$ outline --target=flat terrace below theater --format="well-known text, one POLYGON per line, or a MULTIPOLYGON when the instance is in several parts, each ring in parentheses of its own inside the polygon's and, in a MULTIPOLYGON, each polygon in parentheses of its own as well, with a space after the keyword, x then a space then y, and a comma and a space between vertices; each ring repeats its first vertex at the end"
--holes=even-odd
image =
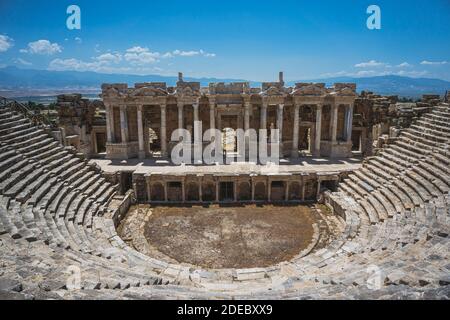
POLYGON ((280 159, 280 165, 259 165, 252 163, 233 163, 229 165, 187 165, 177 166, 164 159, 144 159, 112 160, 96 159, 90 161, 100 166, 110 182, 119 184, 123 190, 134 189, 136 197, 139 203, 191 203, 256 202, 271 202, 284 201, 301 202, 316 201, 324 190, 335 190, 337 183, 361 166, 361 160, 357 158, 332 159, 326 158, 313 158, 309 157, 301 159, 280 159))

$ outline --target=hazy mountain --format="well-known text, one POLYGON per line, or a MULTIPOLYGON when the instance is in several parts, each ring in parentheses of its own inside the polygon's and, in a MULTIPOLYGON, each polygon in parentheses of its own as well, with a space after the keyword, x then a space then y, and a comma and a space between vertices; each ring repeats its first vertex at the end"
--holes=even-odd
MULTIPOLYGON (((149 75, 143 76, 137 75, 115 74, 105 74, 93 72, 56 71, 25 69, 20 69, 15 67, 0 68, 0 90, 13 92, 17 97, 20 92, 27 95, 31 92, 42 91, 85 91, 89 90, 99 91, 102 83, 127 83, 131 86, 139 82, 165 82, 170 86, 176 85, 177 77, 164 76, 158 75, 149 75)), ((329 86, 336 82, 356 82, 358 91, 367 90, 386 95, 395 95, 412 97, 416 97, 426 93, 431 94, 444 94, 446 90, 450 90, 450 82, 437 79, 417 78, 413 78, 398 76, 380 76, 376 77, 355 78, 347 77, 293 81, 287 83, 287 85, 292 86, 297 82, 324 82, 329 86)), ((211 82, 228 82, 247 81, 240 79, 194 78, 185 77, 185 81, 200 81, 202 86, 206 86, 211 82)), ((260 82, 251 82, 251 86, 260 86, 260 82)))
MULTIPOLYGON (((132 86, 136 83, 143 82, 166 82, 168 86, 174 86, 177 81, 177 77, 164 76, 158 75, 146 75, 108 74, 92 72, 62 71, 35 70, 33 69, 20 69, 13 66, 9 66, 4 68, 0 68, 0 88, 3 89, 53 89, 76 88, 93 88, 100 89, 102 83, 127 83, 132 86)), ((184 81, 197 81, 201 82, 202 86, 206 86, 211 82, 225 82, 244 81, 246 80, 232 79, 202 78, 193 78, 185 77, 184 81)))
MULTIPOLYGON (((450 90, 450 82, 445 80, 424 78, 414 78, 391 75, 386 76, 366 77, 361 78, 343 77, 311 80, 311 82, 323 82, 330 86, 337 82, 353 82, 357 84, 357 89, 359 92, 363 90, 368 91, 372 91, 379 94, 386 95, 413 96, 412 97, 420 96, 423 94, 438 94, 442 95, 445 94, 446 90, 450 90)), ((295 83, 290 81, 289 85, 293 85, 295 83)), ((301 83, 306 81, 297 81, 301 83)))

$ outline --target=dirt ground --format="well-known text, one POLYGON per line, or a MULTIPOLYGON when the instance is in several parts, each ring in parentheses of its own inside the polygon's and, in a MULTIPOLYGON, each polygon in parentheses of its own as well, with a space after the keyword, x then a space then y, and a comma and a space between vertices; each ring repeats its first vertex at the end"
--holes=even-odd
POLYGON ((203 207, 158 207, 149 209, 145 220, 144 235, 151 246, 169 257, 181 263, 186 263, 207 268, 240 268, 265 267, 291 259, 311 243, 313 235, 313 229, 312 224, 316 222, 318 216, 308 206, 270 206, 266 205, 262 207, 252 205, 241 207, 221 207, 217 206, 203 207))

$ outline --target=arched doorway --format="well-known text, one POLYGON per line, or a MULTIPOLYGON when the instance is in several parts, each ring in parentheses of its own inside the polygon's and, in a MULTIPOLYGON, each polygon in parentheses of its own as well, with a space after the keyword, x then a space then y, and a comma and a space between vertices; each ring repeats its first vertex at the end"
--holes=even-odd
POLYGON ((151 201, 165 201, 164 188, 162 184, 163 183, 156 182, 158 183, 153 183, 151 186, 151 201))
POLYGON ((251 199, 251 186, 249 182, 241 182, 239 185, 239 200, 244 201, 250 201, 251 199))
POLYGON ((191 182, 187 184, 186 199, 188 201, 199 201, 199 189, 198 184, 194 182, 191 182))

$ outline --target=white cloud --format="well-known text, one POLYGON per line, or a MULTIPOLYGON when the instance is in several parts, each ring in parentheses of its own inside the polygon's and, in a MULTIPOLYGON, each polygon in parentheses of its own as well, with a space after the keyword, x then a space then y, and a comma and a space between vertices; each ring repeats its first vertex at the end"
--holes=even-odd
POLYGON ((50 41, 46 40, 39 40, 34 42, 30 42, 28 45, 28 49, 21 49, 20 52, 25 53, 27 52, 31 54, 50 55, 51 55, 62 52, 62 48, 59 44, 55 43, 51 43, 50 41))
POLYGON ((197 51, 195 50, 186 51, 178 50, 179 49, 172 51, 172 55, 175 56, 189 57, 198 56, 200 55, 206 57, 214 57, 217 55, 214 53, 208 53, 201 49, 197 51))
POLYGON ((425 60, 420 63, 422 65, 445 65, 449 63, 446 61, 438 61, 434 62, 425 60))
POLYGON ((124 57, 126 61, 130 62, 130 64, 135 65, 141 65, 152 64, 158 62, 158 58, 161 56, 160 53, 156 52, 151 52, 148 48, 144 48, 139 46, 135 46, 126 50, 124 57))
POLYGON ((374 67, 378 67, 385 66, 388 64, 381 62, 379 62, 375 60, 369 60, 371 61, 359 63, 354 66, 357 68, 361 68, 374 67))
POLYGON ((140 53, 147 52, 151 51, 149 49, 145 47, 136 46, 131 48, 130 48, 126 50, 126 52, 131 53, 135 53, 139 54, 140 53))
POLYGON ((18 59, 14 59, 14 61, 15 63, 23 65, 28 66, 32 65, 32 63, 21 58, 16 58, 18 59))
POLYGON ((345 77, 369 77, 382 76, 393 75, 413 77, 421 77, 429 74, 427 71, 405 70, 396 71, 388 70, 360 70, 356 72, 341 71, 333 73, 326 73, 319 76, 322 78, 345 77))
POLYGON ((59 59, 59 58, 51 61, 48 68, 49 70, 60 71, 90 71, 108 73, 121 73, 130 72, 134 69, 127 67, 115 67, 111 66, 109 61, 101 61, 97 60, 89 61, 84 61, 72 58, 73 59, 59 59))
POLYGON ((1 35, 0 33, 0 52, 5 52, 10 49, 13 45, 13 39, 5 35, 1 35))
POLYGON ((82 39, 79 37, 75 37, 74 41, 75 40, 78 44, 81 44, 82 43, 82 39))
POLYGON ((412 65, 407 62, 404 62, 400 64, 395 67, 402 68, 412 67, 412 65))
POLYGON ((95 60, 110 63, 119 63, 121 60, 122 62, 122 55, 118 53, 113 54, 111 53, 105 53, 94 58, 95 60))

